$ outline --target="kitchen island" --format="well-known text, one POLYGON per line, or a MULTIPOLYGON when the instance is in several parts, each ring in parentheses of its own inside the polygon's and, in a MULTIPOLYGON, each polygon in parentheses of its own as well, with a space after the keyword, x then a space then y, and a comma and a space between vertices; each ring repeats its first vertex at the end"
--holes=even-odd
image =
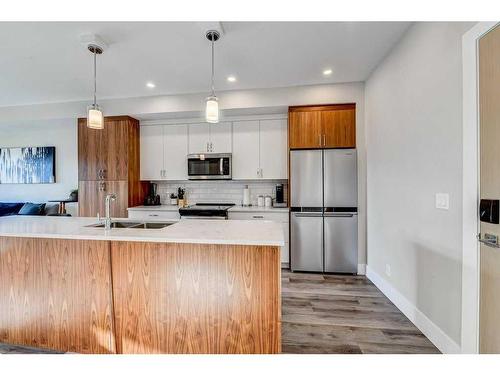
POLYGON ((218 220, 183 220, 161 229, 115 228, 108 230, 87 226, 97 222, 91 218, 42 217, 13 216, 0 218, 0 342, 33 346, 80 353, 277 353, 281 352, 280 313, 280 247, 285 243, 281 224, 268 221, 218 220))

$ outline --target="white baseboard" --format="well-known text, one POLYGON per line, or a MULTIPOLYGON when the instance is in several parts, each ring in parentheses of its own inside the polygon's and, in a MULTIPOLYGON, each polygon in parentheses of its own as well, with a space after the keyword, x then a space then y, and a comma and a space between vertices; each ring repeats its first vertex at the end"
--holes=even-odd
POLYGON ((357 274, 360 275, 366 275, 366 264, 358 264, 357 274))
POLYGON ((459 345, 447 335, 423 313, 387 281, 368 266, 366 268, 366 276, 381 290, 383 294, 387 296, 416 327, 443 353, 448 354, 454 354, 461 353, 461 349, 459 345))

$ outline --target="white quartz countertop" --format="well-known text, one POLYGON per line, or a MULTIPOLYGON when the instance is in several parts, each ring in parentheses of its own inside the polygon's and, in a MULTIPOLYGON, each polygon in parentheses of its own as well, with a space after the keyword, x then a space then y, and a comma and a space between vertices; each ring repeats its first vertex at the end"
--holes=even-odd
MULTIPOLYGON (((289 207, 268 207, 248 206, 250 207, 244 206, 233 206, 227 211, 234 212, 285 212, 285 213, 289 212, 289 207)), ((178 206, 174 205, 147 206, 143 205, 139 206, 128 208, 128 210, 139 211, 178 211, 178 206)))
MULTIPOLYGON (((7 216, 0 218, 0 236, 11 237, 48 238, 94 240, 106 240, 144 242, 194 243, 213 244, 280 246, 284 246, 284 233, 280 223, 264 220, 182 220, 161 229, 148 229, 116 228, 106 231, 102 228, 86 227, 97 222, 95 218, 35 216, 7 216)), ((137 221, 132 219, 121 219, 118 221, 137 221)))

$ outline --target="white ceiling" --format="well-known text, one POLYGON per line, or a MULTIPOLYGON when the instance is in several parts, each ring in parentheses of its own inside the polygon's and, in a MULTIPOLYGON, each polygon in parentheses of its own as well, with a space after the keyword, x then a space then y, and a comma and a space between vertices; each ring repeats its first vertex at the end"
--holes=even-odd
MULTIPOLYGON (((108 44, 108 48, 98 59, 98 98, 122 98, 172 94, 208 92, 210 83, 210 44, 203 35, 210 24, 187 22, 144 23, 140 22, 58 23, 4 23, 0 27, 0 106, 88 100, 92 97, 92 56, 80 42, 80 34, 96 33, 108 44), (147 81, 155 82, 156 88, 150 89, 145 86, 147 81)), ((364 81, 407 29, 410 23, 400 22, 222 22, 225 34, 216 44, 216 90, 224 90, 281 87, 329 83, 364 81), (228 75, 235 75, 238 82, 230 83, 225 80, 228 75), (331 76, 325 77, 322 73, 327 68, 334 70, 331 76)))

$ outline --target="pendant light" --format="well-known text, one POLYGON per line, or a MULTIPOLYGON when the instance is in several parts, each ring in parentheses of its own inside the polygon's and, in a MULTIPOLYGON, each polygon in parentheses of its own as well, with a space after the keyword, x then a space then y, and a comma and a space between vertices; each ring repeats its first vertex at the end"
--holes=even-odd
POLYGON ((103 49, 95 44, 88 44, 88 50, 93 53, 94 65, 94 91, 93 104, 87 108, 87 127, 93 129, 104 129, 104 119, 103 114, 101 109, 98 105, 96 99, 96 59, 97 55, 103 53, 103 49))
POLYGON ((209 123, 219 123, 219 111, 218 100, 215 94, 214 83, 214 44, 220 37, 219 32, 214 30, 210 30, 206 32, 206 37, 211 43, 211 94, 206 100, 206 121, 209 123))

